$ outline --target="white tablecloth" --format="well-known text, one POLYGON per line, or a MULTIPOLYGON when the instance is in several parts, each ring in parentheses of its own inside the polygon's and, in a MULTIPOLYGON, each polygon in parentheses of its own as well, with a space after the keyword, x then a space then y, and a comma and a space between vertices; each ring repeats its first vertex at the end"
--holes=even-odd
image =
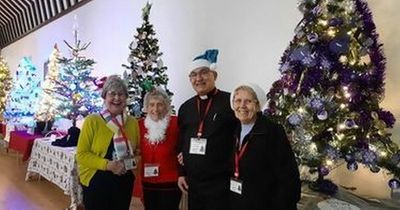
POLYGON ((28 167, 26 177, 26 181, 28 181, 32 175, 33 172, 39 174, 62 189, 66 195, 71 195, 71 207, 75 207, 82 203, 82 189, 79 183, 79 181, 77 169, 77 165, 75 159, 76 147, 60 147, 51 145, 52 140, 49 138, 37 138, 34 142, 28 167))

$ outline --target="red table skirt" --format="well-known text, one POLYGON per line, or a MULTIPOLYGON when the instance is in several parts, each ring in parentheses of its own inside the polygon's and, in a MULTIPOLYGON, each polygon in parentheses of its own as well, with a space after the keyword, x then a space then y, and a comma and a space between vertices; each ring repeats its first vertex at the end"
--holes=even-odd
POLYGON ((0 131, 2 136, 5 137, 6 131, 6 124, 2 123, 0 123, 0 131))
POLYGON ((29 159, 33 144, 33 143, 36 138, 43 137, 40 135, 33 135, 29 134, 25 131, 11 131, 10 133, 10 137, 9 148, 14 150, 22 154, 23 155, 22 160, 25 161, 29 159))

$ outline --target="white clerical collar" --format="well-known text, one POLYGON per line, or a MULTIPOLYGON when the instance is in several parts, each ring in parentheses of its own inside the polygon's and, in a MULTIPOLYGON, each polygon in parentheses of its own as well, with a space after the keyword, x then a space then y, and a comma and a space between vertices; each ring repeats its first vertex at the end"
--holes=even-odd
POLYGON ((205 100, 208 99, 208 95, 199 95, 199 96, 201 100, 205 100))

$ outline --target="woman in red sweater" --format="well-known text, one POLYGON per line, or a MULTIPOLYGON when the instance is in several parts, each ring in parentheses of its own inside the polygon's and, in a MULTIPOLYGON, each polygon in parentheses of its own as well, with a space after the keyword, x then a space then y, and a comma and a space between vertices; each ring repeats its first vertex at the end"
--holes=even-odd
POLYGON ((141 174, 143 189, 144 205, 146 210, 158 210, 162 209, 171 210, 178 210, 181 197, 181 192, 177 186, 178 172, 178 166, 176 150, 178 139, 178 135, 177 116, 171 116, 171 100, 165 91, 161 89, 155 89, 146 94, 144 98, 144 110, 147 114, 145 118, 139 121, 140 133, 140 141, 142 159, 141 160, 141 174))

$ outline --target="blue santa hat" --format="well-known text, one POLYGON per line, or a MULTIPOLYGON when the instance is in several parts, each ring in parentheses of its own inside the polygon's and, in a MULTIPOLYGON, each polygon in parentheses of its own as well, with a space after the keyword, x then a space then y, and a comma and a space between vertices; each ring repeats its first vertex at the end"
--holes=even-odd
POLYGON ((191 71, 200 67, 206 67, 210 69, 210 70, 214 70, 216 69, 216 65, 218 53, 219 52, 218 49, 207 49, 204 54, 198 56, 193 59, 192 64, 190 70, 191 71))

